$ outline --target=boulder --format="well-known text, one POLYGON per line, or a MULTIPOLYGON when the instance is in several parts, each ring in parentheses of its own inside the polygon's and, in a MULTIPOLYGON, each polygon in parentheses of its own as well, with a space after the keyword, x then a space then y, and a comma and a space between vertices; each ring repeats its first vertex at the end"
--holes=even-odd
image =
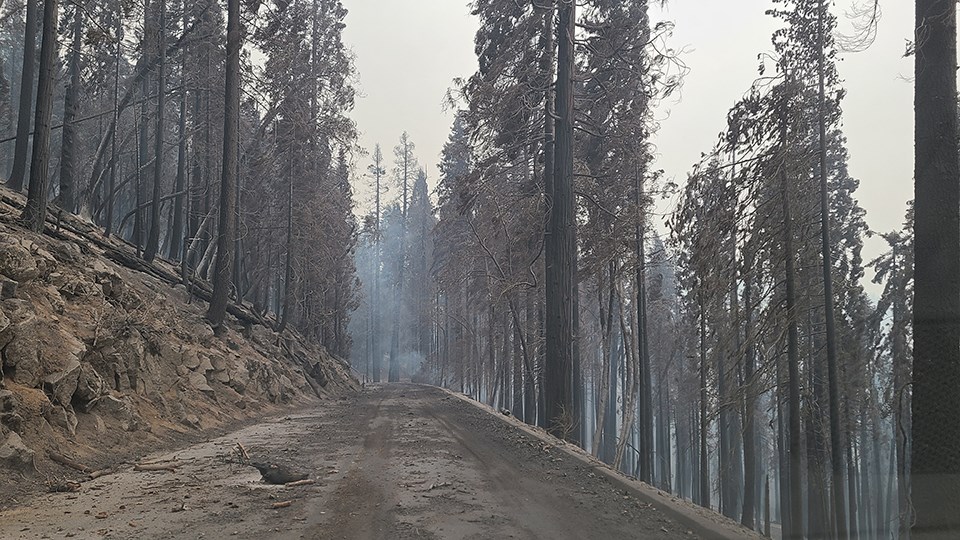
POLYGON ((235 390, 238 394, 244 394, 250 379, 248 372, 245 369, 240 368, 229 371, 229 386, 235 390))
POLYGON ((210 358, 206 356, 203 356, 200 361, 200 363, 194 370, 199 373, 204 374, 204 375, 209 372, 214 371, 214 368, 210 358))
POLYGON ((81 371, 81 363, 73 357, 62 370, 46 376, 43 381, 43 389, 53 403, 66 407, 70 406, 74 395, 78 388, 78 384, 81 371))
POLYGON ((0 445, 0 466, 23 472, 28 472, 34 469, 34 452, 25 445, 19 435, 15 432, 9 432, 0 445))
POLYGON ((180 422, 184 425, 190 427, 194 429, 201 429, 201 424, 200 420, 198 416, 194 414, 186 414, 180 422))
POLYGON ((0 234, 0 274, 15 281, 22 283, 35 279, 41 274, 34 257, 30 250, 22 244, 18 238, 8 234, 0 234))
POLYGON ((188 350, 183 353, 183 365, 187 368, 191 370, 197 369, 200 365, 201 361, 196 351, 194 350, 188 350))
POLYGON ((47 411, 44 417, 50 425, 58 427, 66 431, 71 437, 75 436, 78 420, 72 408, 68 407, 64 407, 57 405, 47 411))
POLYGON ((211 397, 214 397, 214 390, 210 387, 204 374, 196 371, 192 371, 187 375, 189 386, 194 389, 211 397))
POLYGON ((101 415, 111 417, 120 421, 122 430, 130 432, 140 430, 148 430, 148 425, 137 412, 132 402, 129 398, 118 398, 109 394, 101 397, 91 403, 91 410, 94 410, 101 415))
POLYGON ((0 414, 10 413, 15 411, 17 406, 17 399, 14 393, 9 390, 0 390, 0 414))
POLYGON ((13 338, 3 350, 3 368, 5 372, 12 373, 11 379, 14 383, 33 388, 39 385, 42 375, 42 368, 40 358, 40 349, 36 334, 32 332, 15 332, 13 338))
MULTIPOLYGON (((4 335, 6 331, 11 325, 11 321, 4 312, 0 309, 0 335, 4 335)), ((10 337, 12 340, 12 335, 10 337)))
POLYGON ((89 362, 82 362, 76 388, 72 401, 83 412, 87 412, 92 402, 101 397, 107 390, 107 386, 105 381, 89 362))
POLYGON ((23 418, 17 411, 18 403, 18 399, 12 391, 8 390, 0 390, 0 424, 7 427, 16 432, 19 432, 23 423, 23 418))
POLYGON ((2 319, 0 322, 6 321, 0 327, 0 348, 6 347, 23 328, 27 328, 35 321, 36 317, 34 309, 31 303, 20 299, 13 298, 2 301, 2 319))

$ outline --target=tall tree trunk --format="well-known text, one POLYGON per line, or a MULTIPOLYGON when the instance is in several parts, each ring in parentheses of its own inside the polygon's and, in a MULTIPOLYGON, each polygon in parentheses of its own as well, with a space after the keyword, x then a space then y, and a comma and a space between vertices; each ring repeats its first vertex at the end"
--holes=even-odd
POLYGON ((844 477, 845 463, 841 435, 839 402, 840 396, 832 275, 833 269, 831 250, 827 155, 826 123, 825 74, 825 12, 827 8, 825 0, 818 0, 818 40, 819 44, 818 71, 819 111, 818 117, 819 139, 821 231, 821 249, 823 266, 824 308, 826 337, 829 415, 830 421, 831 467, 831 500, 838 538, 844 540, 848 537, 845 506, 846 500, 844 477))
POLYGON ((292 170, 287 170, 288 190, 287 204, 286 251, 284 269, 284 291, 282 301, 282 313, 278 329, 278 333, 282 333, 290 322, 292 316, 294 287, 293 286, 293 271, 292 267, 293 261, 293 191, 294 193, 292 170))
POLYGON ((40 60, 36 111, 34 124, 35 130, 27 202, 20 219, 31 230, 38 233, 42 231, 46 217, 47 203, 50 136, 57 47, 57 24, 58 0, 44 0, 43 33, 40 60))
POLYGON ((187 96, 184 79, 184 89, 182 90, 178 125, 179 139, 177 163, 177 171, 174 190, 176 195, 172 211, 172 215, 168 256, 173 260, 180 260, 183 246, 185 215, 185 204, 188 198, 186 194, 190 192, 186 187, 187 150, 186 123, 187 96))
POLYGON ((64 100, 60 171, 60 188, 59 199, 61 208, 72 214, 75 210, 77 151, 77 128, 75 124, 79 107, 79 100, 81 80, 80 73, 80 50, 82 46, 83 13, 80 7, 75 7, 73 30, 73 39, 71 48, 69 64, 70 82, 67 87, 64 100))
POLYGON ((781 147, 783 163, 780 168, 781 192, 783 219, 786 299, 786 320, 788 328, 788 353, 787 357, 789 406, 788 411, 789 478, 790 528, 785 531, 784 538, 796 538, 800 539, 804 538, 801 446, 799 349, 796 316, 796 298, 795 283, 796 279, 794 242, 789 191, 789 179, 787 171, 787 137, 788 129, 784 112, 781 129, 781 147))
MULTIPOLYGON (((756 358, 753 337, 752 279, 749 273, 744 276, 744 335, 746 346, 744 367, 744 417, 743 434, 744 456, 744 490, 743 507, 741 517, 741 524, 754 530, 756 523, 756 517, 754 511, 756 506, 757 468, 758 463, 757 450, 755 417, 756 409, 756 391, 754 378, 756 358)), ((752 256, 748 256, 745 268, 749 271, 752 267, 752 256)))
POLYGON ((700 368, 699 373, 700 380, 699 419, 699 457, 700 499, 697 503, 706 508, 711 508, 710 477, 707 440, 708 425, 707 410, 707 383, 708 363, 706 355, 706 314, 702 289, 698 294, 698 304, 700 316, 699 333, 700 368))
POLYGON ((574 60, 574 39, 576 15, 576 4, 571 2, 559 5, 559 22, 557 30, 558 48, 558 65, 556 89, 557 118, 553 191, 549 198, 550 216, 549 234, 545 240, 546 284, 546 358, 544 392, 545 417, 548 432, 563 439, 575 434, 579 416, 574 408, 574 394, 577 381, 574 381, 574 336, 576 264, 576 237, 575 204, 573 192, 574 60))
POLYGON ((958 155, 957 96, 957 54, 956 3, 952 0, 916 0, 915 142, 915 234, 914 367, 913 371, 911 495, 915 512, 913 531, 916 538, 950 537, 960 535, 960 434, 960 280, 960 159, 958 155))
POLYGON ((119 119, 120 105, 119 83, 120 65, 122 58, 122 42, 119 38, 122 32, 123 23, 122 16, 122 10, 120 6, 120 0, 118 0, 115 13, 115 26, 114 30, 116 42, 114 69, 114 98, 112 120, 111 124, 113 128, 110 134, 111 157, 109 165, 109 179, 105 203, 107 207, 104 228, 104 234, 108 237, 112 234, 114 216, 118 153, 117 151, 116 128, 119 119))
MULTIPOLYGON (((157 69, 157 107, 156 136, 154 154, 154 169, 150 226, 144 254, 144 259, 148 262, 152 262, 159 250, 161 203, 160 205, 163 168, 163 153, 166 77, 166 31, 166 0, 157 0, 159 14, 157 27, 158 43, 157 49, 160 57, 157 69)), ((225 250, 219 249, 218 253, 223 254, 225 250)), ((236 184, 235 177, 232 184, 236 184)), ((235 171, 231 174, 236 175, 235 171)))
POLYGON ((238 127, 240 96, 240 53, 242 37, 240 23, 240 0, 228 0, 227 49, 223 143, 223 159, 222 166, 217 254, 213 292, 207 317, 213 327, 218 329, 222 324, 225 316, 231 283, 232 260, 235 238, 237 233, 235 215, 237 203, 236 196, 238 145, 238 127))
POLYGON ((649 484, 652 482, 653 428, 652 385, 647 326, 646 263, 645 240, 644 189, 644 171, 639 166, 635 173, 635 202, 637 212, 635 230, 635 236, 637 263, 635 281, 637 297, 637 329, 639 352, 638 360, 640 385, 639 416, 640 439, 639 444, 639 479, 649 484))
POLYGON ((17 129, 13 169, 8 183, 11 189, 22 192, 24 185, 31 127, 31 117, 33 101, 34 74, 36 59, 36 43, 38 0, 26 0, 26 25, 24 35, 23 57, 17 129))
MULTIPOLYGON (((381 199, 382 189, 381 184, 383 169, 378 158, 375 164, 375 232, 374 285, 373 300, 374 304, 373 325, 373 332, 374 336, 372 345, 373 359, 372 373, 374 382, 381 382, 382 358, 380 328, 381 328, 380 293, 382 248, 381 222, 381 199)), ((375 152, 375 156, 381 156, 379 144, 375 152)))
MULTIPOLYGON (((909 539, 910 535, 909 480, 907 458, 908 435, 910 426, 908 383, 910 375, 904 334, 894 330, 892 338, 893 393, 892 402, 894 427, 893 441, 896 445, 898 506, 899 512, 899 521, 898 532, 900 540, 909 539)), ((905 299, 897 298, 892 302, 892 328, 897 329, 901 328, 905 299)), ((893 248, 892 258, 895 272, 899 273, 898 250, 896 244, 893 248)))

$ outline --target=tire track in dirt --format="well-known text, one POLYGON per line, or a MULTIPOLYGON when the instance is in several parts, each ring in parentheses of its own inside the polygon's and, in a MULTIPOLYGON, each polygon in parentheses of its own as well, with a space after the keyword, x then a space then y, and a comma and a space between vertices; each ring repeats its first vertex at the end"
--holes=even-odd
POLYGON ((393 494, 387 490, 390 484, 372 476, 386 470, 390 461, 394 427, 393 422, 389 416, 382 413, 383 405, 388 398, 382 396, 375 405, 367 404, 363 406, 364 412, 357 420, 357 428, 366 432, 360 452, 354 459, 349 470, 338 483, 330 498, 331 504, 325 511, 325 520, 307 529, 305 538, 327 538, 389 540, 395 538, 395 518, 390 510, 393 494))

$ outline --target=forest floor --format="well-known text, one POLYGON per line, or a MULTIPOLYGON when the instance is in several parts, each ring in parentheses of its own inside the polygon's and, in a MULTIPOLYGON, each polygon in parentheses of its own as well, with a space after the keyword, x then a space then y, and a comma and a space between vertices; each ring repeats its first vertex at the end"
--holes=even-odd
POLYGON ((517 421, 443 390, 427 386, 400 384, 367 386, 362 392, 326 402, 322 407, 253 425, 228 435, 172 452, 151 456, 151 462, 177 464, 174 471, 140 472, 129 469, 83 483, 80 492, 43 494, 17 508, 0 513, 0 538, 269 538, 290 539, 547 538, 551 539, 688 538, 747 538, 755 536, 723 518, 617 474, 586 455, 517 421), (278 463, 308 474, 315 482, 296 486, 266 485, 257 470, 240 462, 238 442, 254 461, 278 463))

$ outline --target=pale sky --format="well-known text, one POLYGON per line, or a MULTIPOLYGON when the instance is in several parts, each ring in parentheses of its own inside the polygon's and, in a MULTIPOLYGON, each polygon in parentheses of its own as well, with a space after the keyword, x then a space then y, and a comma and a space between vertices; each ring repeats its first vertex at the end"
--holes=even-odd
MULTIPOLYGON (((356 55, 361 94, 353 115, 361 133, 360 144, 370 150, 379 141, 390 164, 399 135, 406 129, 417 146, 417 156, 435 185, 438 174, 436 165, 452 121, 452 112, 444 109, 444 95, 455 77, 467 77, 477 69, 472 45, 476 26, 464 0, 343 0, 349 12, 345 39, 356 55)), ((702 152, 709 152, 724 124, 727 111, 757 77, 758 53, 771 51, 770 37, 776 22, 763 12, 773 5, 769 0, 672 0, 665 9, 651 11, 653 20, 669 19, 676 24, 669 46, 684 51, 683 60, 690 69, 680 95, 665 102, 658 113, 661 129, 653 140, 657 146, 656 166, 680 184, 702 152)), ((848 139, 851 174, 862 181, 857 197, 867 212, 868 223, 874 231, 885 232, 901 227, 907 199, 912 198, 913 146, 912 60, 902 58, 905 41, 912 36, 913 8, 911 1, 885 0, 877 40, 867 52, 843 55, 838 69, 848 92, 843 104, 845 133, 848 139)), ((853 1, 838 0, 832 9, 841 19, 842 30, 850 25, 843 18, 853 1)), ((878 254, 884 242, 868 239, 866 260, 878 254)), ((358 188, 358 203, 365 205, 368 191, 358 188)), ((363 173, 370 159, 361 158, 356 169, 363 173)))

